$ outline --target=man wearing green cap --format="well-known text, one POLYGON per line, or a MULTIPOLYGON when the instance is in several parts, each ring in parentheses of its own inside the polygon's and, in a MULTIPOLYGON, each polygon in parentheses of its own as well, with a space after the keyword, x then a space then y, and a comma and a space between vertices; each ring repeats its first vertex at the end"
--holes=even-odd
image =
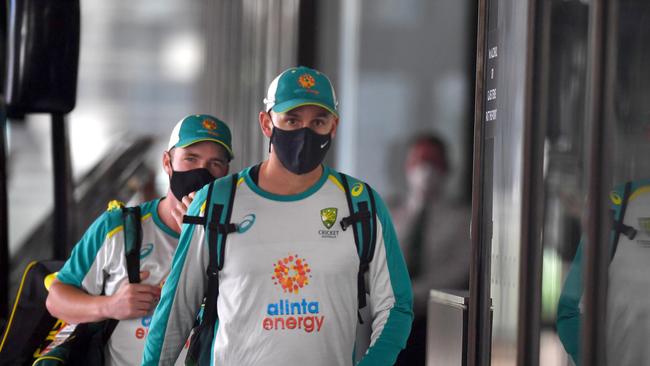
POLYGON ((120 319, 106 345, 106 362, 111 365, 134 365, 140 361, 152 313, 160 296, 160 289, 169 273, 172 258, 177 246, 180 230, 179 220, 191 200, 188 195, 216 178, 222 177, 228 173, 229 163, 233 157, 230 130, 221 120, 209 115, 190 115, 181 120, 174 128, 168 146, 162 157, 163 167, 170 179, 170 185, 165 197, 140 204, 141 222, 140 283, 129 283, 124 250, 124 230, 121 210, 111 207, 92 224, 74 248, 71 256, 57 275, 57 279, 51 287, 47 300, 47 307, 51 314, 71 324, 101 321, 107 319, 120 319))
MULTIPOLYGON (((358 365, 392 365, 408 337, 413 316, 410 281, 389 214, 381 198, 365 183, 340 173, 322 164, 339 122, 335 92, 328 78, 318 71, 303 66, 285 70, 270 84, 259 119, 261 130, 270 140, 270 153, 268 159, 235 175, 220 179, 199 191, 188 209, 188 215, 196 222, 213 222, 215 217, 207 209, 228 213, 230 222, 220 225, 184 224, 171 272, 154 315, 143 358, 143 365, 170 365, 177 357, 194 323, 194 315, 201 305, 203 298, 218 278, 214 330, 208 328, 211 340, 206 364, 232 366, 237 365, 351 365, 354 355, 355 335, 360 317, 358 310, 367 306, 371 315, 364 320, 372 326, 371 344, 358 365), (215 231, 218 244, 225 235, 215 268, 209 249, 214 237, 215 231), (231 203, 222 207, 222 192, 232 186, 231 203)), ((208 305, 216 299, 207 297, 204 317, 212 311, 208 305)))

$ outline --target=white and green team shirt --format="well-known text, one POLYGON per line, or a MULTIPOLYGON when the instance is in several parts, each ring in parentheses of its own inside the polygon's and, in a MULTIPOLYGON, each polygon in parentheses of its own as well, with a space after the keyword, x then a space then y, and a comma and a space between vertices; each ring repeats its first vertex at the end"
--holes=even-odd
MULTIPOLYGON (((218 321, 212 346, 212 365, 322 365, 352 365, 356 329, 358 322, 357 277, 359 262, 352 229, 343 231, 339 224, 340 219, 349 215, 348 205, 338 173, 326 167, 320 180, 306 191, 298 195, 282 196, 262 191, 251 178, 251 167, 240 173, 233 206, 231 222, 238 224, 238 231, 227 236, 223 269, 219 272, 218 321)), ((405 346, 412 320, 412 295, 407 271, 387 209, 377 194, 377 244, 367 277, 369 293, 372 333, 371 346, 360 364, 367 365, 392 365, 400 350, 405 346)), ((207 287, 208 250, 203 225, 184 225, 170 276, 163 289, 161 301, 155 312, 145 350, 143 365, 170 365, 176 359, 189 333, 207 287)), ((188 211, 188 215, 204 215, 207 188, 198 192, 188 211)), ((216 180, 215 189, 226 189, 223 180, 216 180)))
MULTIPOLYGON (((63 283, 77 287, 92 295, 113 295, 123 284, 128 283, 128 278, 124 246, 124 238, 122 212, 119 208, 105 212, 92 224, 74 248, 71 256, 57 275, 57 279, 63 283)), ((150 276, 142 283, 151 285, 162 286, 170 271, 171 263, 179 236, 162 222, 157 212, 160 199, 141 204, 141 215, 142 239, 140 259, 140 271, 150 271, 150 276)), ((134 365, 140 361, 151 321, 151 315, 145 317, 119 321, 107 344, 106 365, 134 365)), ((184 360, 184 354, 178 360, 184 360)))

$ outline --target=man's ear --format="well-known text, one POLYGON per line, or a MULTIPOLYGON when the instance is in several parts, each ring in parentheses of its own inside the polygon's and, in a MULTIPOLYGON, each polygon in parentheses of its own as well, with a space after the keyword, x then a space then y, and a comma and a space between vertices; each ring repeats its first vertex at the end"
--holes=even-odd
POLYGON ((272 132, 273 128, 273 124, 269 113, 262 111, 259 114, 259 120, 260 126, 264 135, 269 138, 271 137, 272 132))
POLYGON ((339 119, 338 117, 334 117, 332 130, 331 131, 331 137, 334 138, 336 134, 337 129, 339 121, 339 119))
POLYGON ((172 171, 171 159, 171 153, 168 151, 164 151, 162 157, 162 162, 163 168, 167 175, 171 177, 173 170, 172 171))

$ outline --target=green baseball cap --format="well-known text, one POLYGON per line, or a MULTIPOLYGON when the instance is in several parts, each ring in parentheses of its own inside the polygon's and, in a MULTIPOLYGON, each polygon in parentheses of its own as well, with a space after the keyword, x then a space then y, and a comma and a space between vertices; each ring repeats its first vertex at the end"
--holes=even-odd
POLYGON ((266 111, 272 110, 278 113, 282 113, 304 105, 316 105, 324 108, 336 116, 338 116, 338 112, 337 108, 338 104, 334 89, 328 77, 324 74, 316 70, 302 66, 287 69, 274 79, 269 86, 266 97, 263 101, 266 107, 266 111))
POLYGON ((197 114, 187 116, 177 123, 172 132, 168 146, 168 151, 175 147, 185 147, 201 141, 212 141, 217 143, 224 147, 228 153, 231 161, 234 157, 231 146, 231 133, 229 128, 224 122, 213 116, 204 114, 197 114))

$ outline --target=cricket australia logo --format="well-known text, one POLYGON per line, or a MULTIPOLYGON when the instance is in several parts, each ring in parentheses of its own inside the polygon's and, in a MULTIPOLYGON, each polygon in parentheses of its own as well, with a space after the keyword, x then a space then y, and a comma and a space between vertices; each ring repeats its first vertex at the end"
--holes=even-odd
POLYGON ((319 234, 320 234, 322 238, 337 238, 339 231, 330 229, 335 225, 337 219, 338 209, 333 207, 325 208, 320 211, 321 221, 324 226, 327 230, 319 230, 319 234))
POLYGON ((321 218, 322 222, 327 229, 329 229, 333 226, 336 221, 338 209, 336 208, 325 208, 320 211, 321 215, 321 218))

